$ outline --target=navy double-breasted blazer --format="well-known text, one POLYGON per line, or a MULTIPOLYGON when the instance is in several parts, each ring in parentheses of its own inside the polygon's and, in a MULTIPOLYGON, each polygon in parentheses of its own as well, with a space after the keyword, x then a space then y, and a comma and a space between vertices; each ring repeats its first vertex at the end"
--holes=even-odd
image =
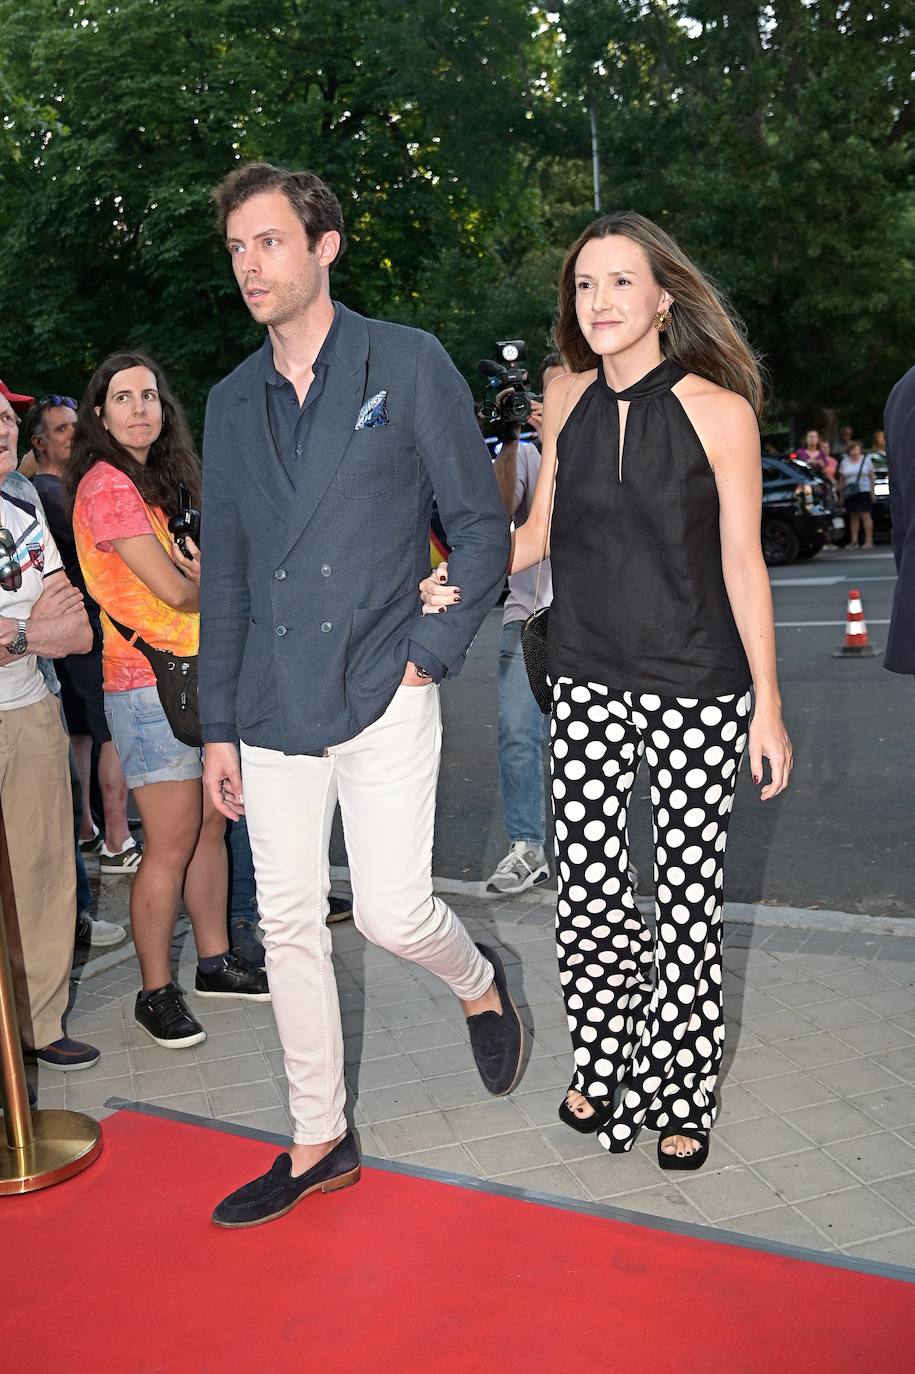
POLYGON ((259 351, 211 391, 205 424, 202 541, 200 704, 204 741, 236 740, 290 754, 314 754, 353 737, 384 714, 404 674, 410 640, 429 651, 453 677, 459 671, 481 622, 500 594, 509 557, 509 529, 469 389, 438 340, 422 331, 366 318, 342 307, 338 336, 298 481, 294 486, 281 463, 271 434, 259 351), (417 583, 430 572, 429 531, 434 494, 451 544, 450 580, 462 588, 462 602, 444 614, 422 616, 417 583), (371 424, 357 429, 361 410, 383 392, 371 424))

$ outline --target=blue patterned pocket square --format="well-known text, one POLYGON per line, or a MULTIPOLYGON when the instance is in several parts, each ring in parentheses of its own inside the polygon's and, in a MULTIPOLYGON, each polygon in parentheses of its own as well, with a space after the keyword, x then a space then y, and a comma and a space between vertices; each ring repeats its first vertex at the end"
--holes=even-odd
POLYGON ((364 403, 360 411, 355 427, 355 431, 387 425, 389 421, 386 403, 387 392, 383 390, 377 393, 364 403))

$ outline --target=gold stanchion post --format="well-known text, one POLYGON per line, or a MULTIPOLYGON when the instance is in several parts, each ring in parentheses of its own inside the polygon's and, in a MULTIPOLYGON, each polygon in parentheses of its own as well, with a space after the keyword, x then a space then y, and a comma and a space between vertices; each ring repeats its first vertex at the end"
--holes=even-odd
POLYGON ((7 938, 7 917, 14 927, 17 923, 15 900, 3 814, 0 806, 0 975, 0 1070, 2 1074, 6 1142, 0 1141, 0 1196, 30 1192, 56 1184, 80 1172, 93 1162, 101 1151, 101 1136, 98 1122, 84 1114, 62 1110, 30 1110, 14 994, 7 938))

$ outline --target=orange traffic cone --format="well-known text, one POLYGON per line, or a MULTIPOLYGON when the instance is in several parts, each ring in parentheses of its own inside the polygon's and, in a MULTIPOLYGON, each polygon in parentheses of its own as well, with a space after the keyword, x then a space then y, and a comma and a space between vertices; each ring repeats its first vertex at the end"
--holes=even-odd
POLYGON ((876 656, 877 650, 871 645, 863 611, 860 592, 856 589, 850 589, 848 598, 845 637, 844 645, 832 653, 834 657, 863 657, 876 656))

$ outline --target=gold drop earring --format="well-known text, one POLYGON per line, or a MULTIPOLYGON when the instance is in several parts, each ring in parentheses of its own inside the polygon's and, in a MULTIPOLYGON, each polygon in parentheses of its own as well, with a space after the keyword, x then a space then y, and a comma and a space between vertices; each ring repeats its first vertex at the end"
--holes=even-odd
POLYGON ((670 319, 670 309, 664 309, 659 311, 655 314, 653 322, 654 326, 659 333, 663 333, 667 329, 670 319))

